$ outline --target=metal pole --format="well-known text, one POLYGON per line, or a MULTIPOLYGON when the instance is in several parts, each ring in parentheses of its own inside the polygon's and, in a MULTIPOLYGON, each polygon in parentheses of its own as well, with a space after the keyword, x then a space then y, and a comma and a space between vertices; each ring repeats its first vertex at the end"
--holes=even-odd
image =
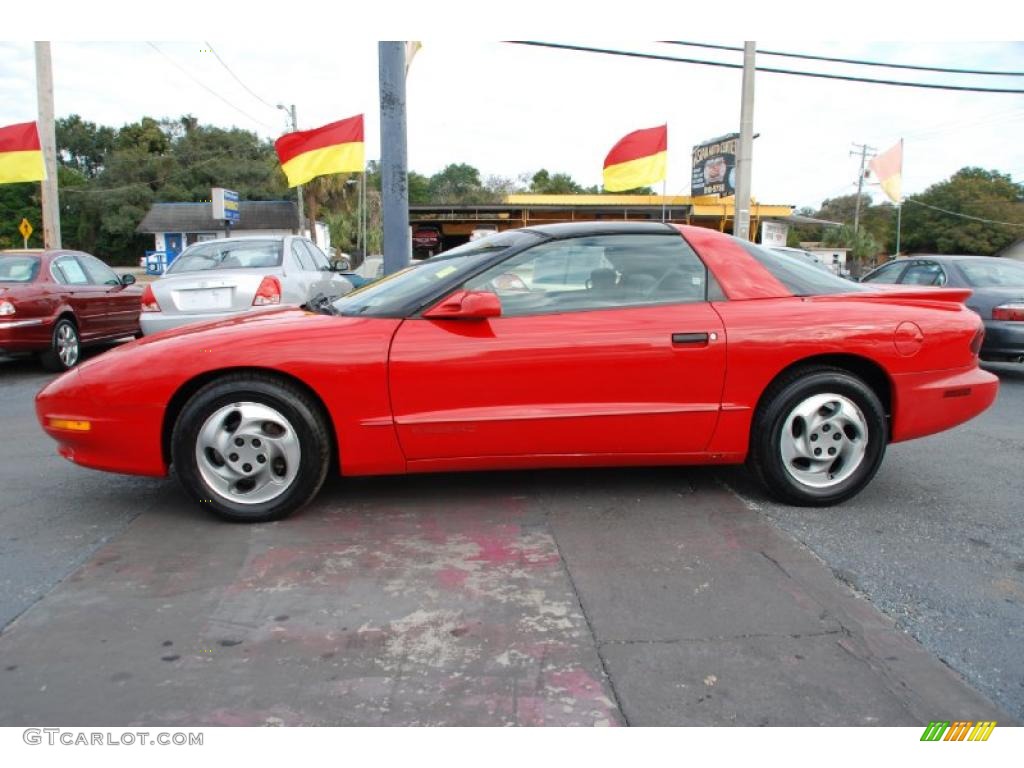
POLYGON ((754 91, 755 55, 755 42, 747 41, 744 45, 744 64, 742 80, 742 92, 740 126, 739 152, 736 169, 736 185, 734 203, 734 235, 745 240, 750 240, 750 213, 754 91))
POLYGON ((365 168, 362 174, 362 204, 360 224, 362 235, 361 243, 362 247, 362 259, 365 264, 368 249, 367 242, 368 235, 367 220, 367 214, 368 202, 366 173, 365 168))
POLYGON ((404 268, 410 261, 410 245, 408 197, 407 148, 405 85, 405 46, 403 41, 379 41, 379 76, 381 131, 381 179, 383 234, 383 267, 386 275, 404 268))
POLYGON ((900 202, 897 207, 897 223, 896 246, 895 256, 898 257, 900 252, 901 222, 902 203, 900 202))
POLYGON ((35 49, 38 111, 38 128, 45 169, 46 177, 41 183, 43 233, 44 249, 58 249, 62 247, 58 191, 55 131, 55 118, 53 96, 53 80, 50 42, 35 42, 35 49))
MULTIPOLYGON (((299 222, 299 235, 302 236, 305 217, 304 207, 303 188, 301 184, 296 187, 297 197, 297 202, 299 222)), ((294 103, 290 108, 290 112, 292 127, 293 131, 298 131, 296 109, 294 103)))

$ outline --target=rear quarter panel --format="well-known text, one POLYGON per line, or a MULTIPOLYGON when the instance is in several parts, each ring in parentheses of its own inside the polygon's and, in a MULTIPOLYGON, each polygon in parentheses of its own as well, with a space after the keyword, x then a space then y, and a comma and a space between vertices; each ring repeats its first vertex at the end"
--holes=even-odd
POLYGON ((891 388, 894 438, 900 435, 900 424, 914 405, 904 401, 904 377, 938 371, 959 371, 976 369, 977 361, 970 349, 970 342, 980 325, 978 317, 961 304, 923 300, 892 301, 881 297, 868 298, 855 293, 831 297, 785 298, 718 302, 714 304, 726 327, 728 350, 721 419, 710 449, 717 453, 746 453, 752 420, 763 392, 779 374, 795 364, 824 356, 854 356, 874 363, 883 370, 891 388))

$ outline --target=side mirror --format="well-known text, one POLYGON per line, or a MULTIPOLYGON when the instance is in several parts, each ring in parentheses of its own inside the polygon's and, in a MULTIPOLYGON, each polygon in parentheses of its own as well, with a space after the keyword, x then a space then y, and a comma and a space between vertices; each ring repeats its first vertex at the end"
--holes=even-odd
POLYGON ((495 293, 472 291, 457 291, 424 313, 424 317, 430 319, 456 319, 479 320, 501 316, 501 303, 499 298, 495 293))
POLYGON ((120 282, 122 286, 128 286, 132 285, 136 283, 136 279, 134 275, 128 273, 120 276, 120 282))
POLYGON ((331 266, 332 271, 339 272, 346 272, 351 271, 351 263, 349 259, 345 258, 340 258, 332 261, 331 266))

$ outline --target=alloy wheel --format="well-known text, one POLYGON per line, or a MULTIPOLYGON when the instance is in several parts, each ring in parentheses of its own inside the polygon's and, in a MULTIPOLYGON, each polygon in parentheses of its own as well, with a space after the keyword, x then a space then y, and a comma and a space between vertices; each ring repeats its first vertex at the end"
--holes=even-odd
POLYGON ((57 352, 60 360, 65 368, 71 368, 76 364, 79 358, 79 340, 74 327, 69 322, 65 322, 58 328, 56 338, 57 352))
POLYGON ((869 432, 867 421, 862 411, 851 399, 838 394, 822 393, 806 398, 790 411, 785 420, 781 431, 779 448, 784 468, 792 478, 803 485, 819 489, 831 488, 840 484, 854 473, 864 460, 868 446, 869 432))
POLYGON ((218 408, 205 421, 199 431, 196 442, 195 455, 199 472, 209 488, 224 499, 240 504, 259 504, 273 500, 285 493, 294 481, 300 469, 301 448, 298 436, 291 423, 278 410, 265 404, 252 402, 237 402, 218 408))

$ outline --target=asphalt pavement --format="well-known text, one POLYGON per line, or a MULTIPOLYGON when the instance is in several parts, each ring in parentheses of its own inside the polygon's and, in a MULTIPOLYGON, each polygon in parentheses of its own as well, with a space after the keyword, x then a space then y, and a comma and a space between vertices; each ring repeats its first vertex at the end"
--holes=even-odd
POLYGON ((1003 389, 996 406, 979 420, 943 435, 892 448, 874 484, 856 501, 827 511, 771 505, 740 471, 691 468, 526 472, 331 480, 314 504, 290 520, 257 526, 223 524, 189 502, 174 482, 95 473, 62 461, 35 423, 30 398, 49 377, 28 361, 0 362, 0 488, 0 725, 58 722, 69 725, 198 724, 922 725, 933 719, 996 719, 1006 724, 1024 716, 1024 678, 1020 656, 1024 552, 1017 518, 1024 372, 1000 366, 1003 389))

